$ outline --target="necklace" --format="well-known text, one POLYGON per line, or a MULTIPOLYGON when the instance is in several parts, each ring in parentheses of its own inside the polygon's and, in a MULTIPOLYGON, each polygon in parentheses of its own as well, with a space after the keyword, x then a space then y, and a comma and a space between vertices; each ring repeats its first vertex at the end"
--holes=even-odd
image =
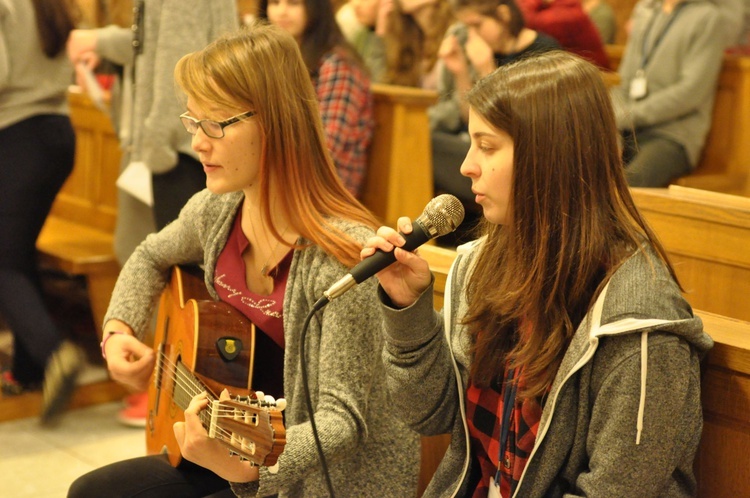
POLYGON ((262 267, 260 272, 263 277, 269 277, 269 265, 274 255, 278 249, 290 225, 288 225, 281 234, 281 237, 271 251, 266 261, 262 267))

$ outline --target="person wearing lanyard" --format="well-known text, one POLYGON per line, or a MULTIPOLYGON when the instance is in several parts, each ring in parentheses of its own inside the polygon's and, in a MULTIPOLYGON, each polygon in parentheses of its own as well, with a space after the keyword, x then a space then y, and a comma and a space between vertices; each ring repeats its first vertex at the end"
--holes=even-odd
POLYGON ((394 412, 422 435, 451 433, 451 442, 423 497, 526 498, 589 496, 686 497, 696 493, 693 465, 702 430, 699 360, 714 344, 682 295, 667 256, 635 206, 623 172, 613 112, 607 89, 596 66, 573 54, 557 50, 503 66, 479 81, 467 94, 471 146, 459 171, 470 179, 484 218, 478 239, 460 248, 446 280, 443 312, 433 310, 433 279, 426 260, 400 247, 412 227, 409 218, 399 218, 397 229, 381 226, 359 255, 365 259, 377 250, 394 251, 397 263, 377 273, 385 342, 383 357, 394 412))
POLYGON ((623 159, 629 184, 636 187, 665 187, 674 180, 691 172, 697 164, 711 124, 713 105, 725 42, 721 12, 713 3, 706 0, 641 0, 633 10, 630 35, 618 71, 621 83, 611 91, 615 107, 617 125, 623 136, 623 159))

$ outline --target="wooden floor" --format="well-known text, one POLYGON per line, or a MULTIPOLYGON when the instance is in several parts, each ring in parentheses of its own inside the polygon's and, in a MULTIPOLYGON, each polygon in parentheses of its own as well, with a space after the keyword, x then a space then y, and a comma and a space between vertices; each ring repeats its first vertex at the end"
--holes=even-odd
MULTIPOLYGON (((127 394, 123 388, 111 380, 105 380, 83 385, 78 387, 71 401, 69 409, 73 409, 91 406, 97 404, 120 400, 127 394)), ((38 416, 41 406, 41 392, 31 392, 16 396, 4 396, 0 393, 0 422, 38 416)))

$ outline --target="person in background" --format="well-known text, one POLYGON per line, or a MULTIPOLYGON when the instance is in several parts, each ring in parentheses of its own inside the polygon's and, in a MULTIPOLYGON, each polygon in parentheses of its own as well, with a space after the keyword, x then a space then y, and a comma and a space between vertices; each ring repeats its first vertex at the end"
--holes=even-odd
MULTIPOLYGON (((122 67, 122 77, 113 93, 111 104, 113 124, 118 132, 122 154, 120 170, 124 171, 132 163, 142 162, 151 173, 153 207, 126 190, 118 189, 118 214, 113 249, 121 266, 148 234, 160 229, 176 218, 185 201, 205 187, 205 177, 197 155, 192 149, 180 123, 171 118, 180 110, 180 103, 173 96, 173 68, 181 56, 204 47, 222 33, 233 31, 240 25, 235 0, 199 0, 187 8, 180 0, 136 0, 132 29, 113 24, 102 28, 73 30, 67 46, 68 56, 76 65, 81 80, 82 65, 92 72, 103 59, 122 67)), ((146 421, 147 393, 136 393, 125 398, 126 405, 118 415, 118 420, 128 426, 143 427, 146 421)))
POLYGON ((66 41, 81 15, 74 2, 58 0, 0 0, 0 152, 0 280, 0 312, 11 330, 14 350, 10 369, 2 371, 2 390, 4 395, 14 395, 43 386, 42 423, 52 424, 66 407, 85 359, 82 350, 70 340, 55 322, 45 304, 36 258, 36 241, 57 194, 73 169, 76 137, 69 117, 67 90, 73 80, 73 69, 65 54, 66 41))
MULTIPOLYGON (((383 226, 360 254, 365 259, 377 249, 395 251, 396 263, 377 274, 386 343, 383 354, 394 408, 420 434, 452 433, 451 444, 423 496, 497 496, 530 498, 580 496, 690 497, 697 493, 693 465, 702 430, 700 358, 714 345, 683 296, 665 252, 637 209, 623 174, 611 101, 597 67, 573 54, 558 50, 501 67, 477 83, 469 94, 471 148, 459 170, 470 179, 485 220, 479 238, 460 249, 448 277, 442 314, 433 309, 433 280, 426 260, 399 247, 405 240, 396 230, 383 226)), ((402 217, 397 229, 410 234, 411 220, 402 217)))
POLYGON ((726 41, 723 35, 724 27, 720 10, 708 0, 648 0, 637 4, 631 19, 631 29, 623 57, 618 69, 621 84, 611 90, 618 128, 624 137, 623 155, 628 183, 634 187, 666 187, 675 179, 690 173, 697 165, 712 119, 713 104, 726 41))
POLYGON ((380 83, 384 82, 386 73, 386 60, 385 45, 379 33, 378 25, 383 23, 385 16, 381 14, 380 6, 383 0, 350 0, 337 14, 337 21, 346 35, 348 40, 363 60, 370 74, 372 82, 380 83), (356 23, 356 26, 347 30, 343 30, 347 19, 341 14, 344 9, 351 12, 351 15, 356 23))
POLYGON ((456 165, 461 163, 469 148, 469 140, 467 135, 468 107, 463 97, 473 86, 478 79, 489 74, 498 67, 522 58, 529 57, 561 47, 552 37, 526 27, 520 10, 514 0, 453 0, 454 13, 460 22, 452 28, 440 47, 441 68, 438 90, 440 100, 428 110, 430 120, 435 191, 453 194, 461 200, 466 210, 467 216, 459 231, 440 240, 452 246, 460 241, 464 231, 470 228, 481 216, 476 208, 470 182, 459 174, 456 165))
POLYGON ((340 177, 349 192, 358 198, 364 186, 368 158, 367 153, 374 129, 373 106, 369 75, 366 67, 354 48, 348 43, 337 24, 330 0, 260 0, 258 7, 258 18, 280 26, 297 40, 316 91, 330 152, 340 177))
POLYGON ((383 82, 396 85, 420 87, 437 91, 439 84, 439 48, 449 28, 455 21, 450 3, 446 0, 382 0, 380 14, 384 19, 378 28, 385 45, 386 55, 386 74, 383 82))
MULTIPOLYGON (((276 468, 256 467, 231 455, 220 441, 208 438, 197 416, 208 400, 201 394, 193 399, 175 433, 184 458, 174 469, 164 455, 152 455, 109 465, 79 478, 69 489, 69 498, 112 496, 204 496, 230 488, 237 496, 322 497, 327 491, 308 413, 299 365, 303 323, 322 293, 355 265, 364 242, 374 234, 375 219, 341 184, 328 152, 315 93, 296 41, 278 26, 254 24, 181 59, 174 72, 177 85, 186 97, 186 111, 180 117, 204 166, 207 189, 193 196, 175 221, 149 237, 132 254, 118 278, 103 329, 108 338, 102 347, 112 377, 130 387, 144 389, 156 363, 153 350, 141 342, 150 324, 152 310, 173 265, 203 265, 206 287, 213 298, 236 308, 257 326, 256 331, 282 350, 283 361, 269 368, 279 373, 263 385, 253 384, 254 389, 288 401, 285 411, 286 443, 276 468)), ((376 326, 375 280, 361 284, 329 304, 310 322, 306 341, 311 407, 333 486, 339 496, 414 496, 419 468, 419 438, 394 415, 386 391, 381 352, 383 339, 376 326)))
POLYGON ((581 56, 594 63, 601 69, 606 70, 610 69, 610 62, 603 45, 602 38, 592 20, 584 10, 580 0, 517 0, 528 27, 544 33, 556 39, 564 49, 581 56))
POLYGON ((351 39, 353 45, 360 54, 370 70, 374 82, 437 90, 438 60, 438 49, 449 27, 454 21, 451 7, 447 0, 350 0, 349 4, 356 16, 361 28, 355 32, 351 39))
POLYGON ((605 0, 584 0, 582 4, 583 9, 595 26, 604 44, 614 44, 617 33, 617 21, 615 13, 610 4, 605 0))

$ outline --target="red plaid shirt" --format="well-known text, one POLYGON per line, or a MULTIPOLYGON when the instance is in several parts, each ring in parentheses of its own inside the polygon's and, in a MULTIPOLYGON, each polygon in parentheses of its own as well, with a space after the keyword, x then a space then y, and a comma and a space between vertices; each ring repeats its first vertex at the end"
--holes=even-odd
MULTIPOLYGON (((473 492, 473 498, 487 497, 490 479, 494 477, 499 465, 498 461, 501 429, 503 409, 503 401, 507 384, 504 382, 482 389, 470 384, 467 390, 467 417, 473 453, 481 469, 481 477, 473 492)), ((519 400, 517 397, 510 418, 506 447, 504 451, 504 460, 500 468, 500 490, 503 498, 509 498, 521 477, 534 446, 543 408, 538 399, 519 400)), ((520 391, 524 385, 524 377, 522 369, 518 381, 520 391)), ((507 367, 503 378, 509 378, 507 367)))
POLYGON ((372 97, 369 77, 357 64, 336 49, 323 56, 319 67, 315 86, 328 145, 337 171, 345 186, 355 197, 359 197, 365 179, 367 160, 367 151, 373 134, 374 126, 372 97))

